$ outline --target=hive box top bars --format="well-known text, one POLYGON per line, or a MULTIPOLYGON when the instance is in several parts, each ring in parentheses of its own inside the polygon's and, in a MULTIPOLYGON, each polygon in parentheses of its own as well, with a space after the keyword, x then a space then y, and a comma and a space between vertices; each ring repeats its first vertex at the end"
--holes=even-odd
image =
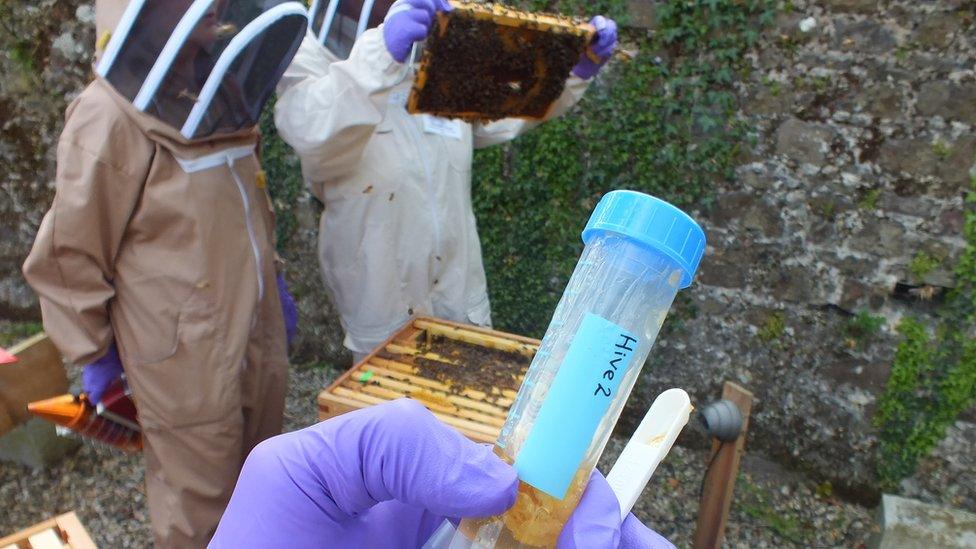
POLYGON ((538 348, 539 341, 497 331, 430 318, 414 318, 396 334, 339 378, 318 396, 320 419, 327 419, 346 412, 409 396, 427 407, 441 420, 475 441, 491 443, 496 440, 527 369, 538 348))
POLYGON ((595 30, 591 25, 557 15, 527 13, 496 4, 452 1, 453 11, 438 13, 438 23, 431 28, 408 104, 408 112, 432 114, 443 117, 487 121, 506 118, 542 119, 562 93, 572 68, 586 51, 595 30))

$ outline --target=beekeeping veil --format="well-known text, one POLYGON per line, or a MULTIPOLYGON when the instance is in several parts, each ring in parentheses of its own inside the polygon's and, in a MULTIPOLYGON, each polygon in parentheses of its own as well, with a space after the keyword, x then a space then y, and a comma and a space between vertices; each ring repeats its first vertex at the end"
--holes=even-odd
POLYGON ((97 21, 99 35, 106 39, 108 27, 115 28, 99 56, 96 72, 139 110, 152 115, 180 131, 187 140, 199 139, 240 130, 257 124, 262 109, 297 50, 307 29, 307 12, 300 2, 280 0, 131 0, 124 11, 119 12, 120 0, 99 0, 97 21))
POLYGON ((354 43, 367 29, 379 26, 394 0, 313 0, 310 15, 312 32, 323 46, 340 59, 348 58, 354 43))

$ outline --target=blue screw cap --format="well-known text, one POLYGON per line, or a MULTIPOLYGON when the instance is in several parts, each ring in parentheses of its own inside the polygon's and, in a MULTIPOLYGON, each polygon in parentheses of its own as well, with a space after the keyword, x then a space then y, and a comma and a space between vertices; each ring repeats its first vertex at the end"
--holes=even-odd
POLYGON ((595 209, 582 235, 584 243, 589 244, 592 239, 605 232, 614 232, 629 238, 646 247, 664 254, 674 260, 684 272, 680 285, 682 289, 690 286, 702 259, 706 245, 705 233, 695 221, 681 210, 664 201, 646 194, 633 191, 617 190, 606 194, 595 209))

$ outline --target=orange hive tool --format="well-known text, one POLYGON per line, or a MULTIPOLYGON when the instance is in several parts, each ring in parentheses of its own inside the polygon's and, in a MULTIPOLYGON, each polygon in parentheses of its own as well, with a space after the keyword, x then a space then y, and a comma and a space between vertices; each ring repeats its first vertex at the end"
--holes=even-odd
POLYGON ((126 451, 138 451, 142 449, 142 439, 141 430, 135 419, 135 408, 120 380, 108 390, 97 408, 88 402, 86 395, 75 396, 70 394, 31 403, 28 407, 29 411, 35 415, 84 436, 126 451))
POLYGON ((0 365, 6 364, 10 364, 14 363, 18 360, 16 356, 10 353, 1 347, 0 348, 0 365))

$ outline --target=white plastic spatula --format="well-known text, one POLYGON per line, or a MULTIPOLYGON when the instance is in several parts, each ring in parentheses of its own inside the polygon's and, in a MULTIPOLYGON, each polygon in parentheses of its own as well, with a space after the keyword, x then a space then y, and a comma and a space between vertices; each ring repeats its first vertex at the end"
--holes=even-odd
POLYGON ((671 389, 658 396, 607 476, 607 480, 618 499, 622 518, 628 515, 658 466, 668 454, 681 431, 688 422, 693 409, 688 394, 680 389, 671 389))

